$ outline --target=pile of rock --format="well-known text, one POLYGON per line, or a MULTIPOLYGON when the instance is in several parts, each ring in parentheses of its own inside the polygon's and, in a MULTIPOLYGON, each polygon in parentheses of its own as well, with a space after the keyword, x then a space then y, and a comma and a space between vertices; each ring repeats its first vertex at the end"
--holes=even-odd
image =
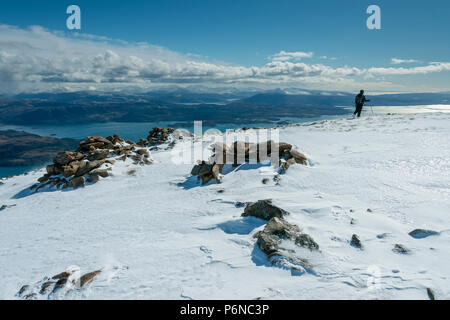
POLYGON ((170 142, 171 135, 175 130, 172 128, 166 128, 154 127, 149 133, 148 137, 145 139, 140 139, 137 143, 138 145, 143 147, 148 146, 156 146, 162 144, 164 144, 170 142))
POLYGON ((224 164, 231 164, 235 167, 245 163, 260 163, 268 160, 275 162, 275 166, 285 173, 292 164, 300 164, 307 165, 307 160, 306 156, 296 150, 292 149, 292 145, 284 142, 276 143, 272 141, 263 142, 258 144, 240 141, 235 141, 230 147, 223 143, 217 142, 211 146, 212 156, 206 161, 199 161, 191 171, 191 175, 196 176, 202 180, 203 185, 214 178, 219 184, 221 181, 221 176, 224 164))
POLYGON ((271 200, 258 200, 260 201, 248 203, 242 216, 246 217, 251 216, 266 220, 268 222, 263 230, 256 233, 253 237, 257 239, 257 245, 267 256, 273 265, 288 266, 296 271, 303 272, 306 270, 311 270, 313 267, 308 260, 297 256, 291 245, 283 246, 286 241, 293 243, 298 247, 307 249, 311 251, 319 251, 319 246, 312 237, 307 234, 302 232, 298 226, 289 223, 283 218, 290 213, 273 205, 271 200))
POLYGON ((93 281, 95 277, 101 273, 101 270, 90 272, 83 275, 80 274, 79 269, 75 268, 71 268, 50 278, 46 277, 41 281, 33 285, 26 285, 22 286, 16 295, 18 297, 27 300, 33 300, 41 298, 47 299, 52 297, 55 294, 64 289, 69 290, 73 288, 81 289, 93 281))
POLYGON ((150 155, 147 149, 136 148, 136 145, 130 141, 125 141, 115 134, 106 138, 99 136, 90 136, 86 139, 80 142, 79 147, 74 151, 59 152, 53 160, 53 164, 46 167, 47 174, 38 179, 38 183, 32 186, 31 189, 38 190, 47 186, 65 189, 69 187, 73 188, 84 187, 87 182, 96 182, 100 180, 100 177, 105 178, 109 176, 110 166, 114 164, 116 160, 125 160, 130 157, 137 165, 151 164, 150 155))

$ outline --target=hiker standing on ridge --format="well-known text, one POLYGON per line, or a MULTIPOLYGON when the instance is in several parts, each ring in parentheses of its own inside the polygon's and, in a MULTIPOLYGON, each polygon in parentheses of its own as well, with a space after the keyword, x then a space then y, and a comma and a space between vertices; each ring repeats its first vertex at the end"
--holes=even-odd
POLYGON ((359 94, 355 97, 355 101, 356 109, 354 113, 352 114, 356 115, 357 113, 357 117, 360 117, 363 106, 365 102, 370 102, 370 100, 366 99, 365 95, 364 94, 364 90, 361 90, 359 94))

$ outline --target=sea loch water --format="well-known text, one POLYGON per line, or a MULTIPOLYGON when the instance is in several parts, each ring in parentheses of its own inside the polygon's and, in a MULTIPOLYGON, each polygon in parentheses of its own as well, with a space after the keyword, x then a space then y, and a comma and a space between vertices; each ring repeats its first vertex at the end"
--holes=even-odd
MULTIPOLYGON (((0 130, 6 130, 10 129, 27 132, 44 136, 51 136, 59 138, 64 138, 83 139, 87 136, 95 135, 106 136, 117 134, 123 138, 135 141, 141 138, 145 138, 152 127, 171 127, 193 131, 193 122, 187 122, 183 123, 163 121, 165 122, 122 123, 113 122, 105 123, 97 123, 66 125, 46 125, 24 126, 0 126, 0 130)), ((229 129, 236 129, 244 127, 272 127, 280 124, 306 122, 328 119, 333 119, 346 117, 341 115, 335 116, 327 115, 314 118, 283 118, 277 121, 246 124, 238 124, 226 123, 213 126, 203 125, 203 131, 214 128, 221 131, 225 131, 229 129)), ((419 113, 450 112, 450 105, 429 105, 425 106, 374 106, 373 110, 375 114, 397 113, 419 113)), ((43 167, 44 165, 30 167, 0 167, 0 177, 5 177, 13 175, 19 175, 37 168, 43 167)), ((365 106, 363 114, 370 115, 372 110, 369 106, 365 106)), ((351 113, 354 109, 346 107, 351 113)))

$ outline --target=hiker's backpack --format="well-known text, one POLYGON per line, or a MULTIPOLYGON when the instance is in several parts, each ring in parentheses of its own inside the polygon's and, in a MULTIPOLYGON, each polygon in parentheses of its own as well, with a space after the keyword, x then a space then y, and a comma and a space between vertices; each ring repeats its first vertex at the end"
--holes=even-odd
POLYGON ((362 104, 364 100, 364 96, 363 95, 359 95, 359 93, 355 98, 355 104, 360 105, 358 104, 362 104))

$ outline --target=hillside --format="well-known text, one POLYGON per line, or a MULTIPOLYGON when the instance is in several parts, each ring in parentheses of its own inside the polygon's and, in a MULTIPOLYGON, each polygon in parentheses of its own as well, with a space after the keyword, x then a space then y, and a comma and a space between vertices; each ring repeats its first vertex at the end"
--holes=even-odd
MULTIPOLYGON (((26 125, 47 124, 68 124, 118 122, 146 122, 167 121, 180 122, 202 120, 209 125, 228 123, 246 124, 277 121, 282 118, 311 118, 326 115, 343 115, 349 113, 344 107, 353 107, 355 94, 343 92, 292 89, 263 91, 258 92, 234 91, 225 93, 209 92, 195 92, 184 89, 177 89, 172 91, 158 91, 132 94, 82 91, 78 92, 22 94, 8 98, 0 98, 0 124, 26 125)), ((381 106, 401 106, 443 104, 449 104, 450 95, 443 93, 416 93, 412 94, 390 94, 370 96, 372 105, 381 106)))
MULTIPOLYGON (((450 299, 450 279, 448 250, 450 243, 450 183, 449 112, 408 115, 378 115, 357 120, 341 119, 287 126, 280 129, 280 140, 287 142, 308 157, 308 165, 295 165, 275 181, 276 170, 268 164, 256 165, 246 164, 226 174, 221 184, 211 182, 202 186, 189 174, 194 164, 174 164, 174 155, 189 148, 191 141, 178 142, 173 149, 151 151, 152 165, 136 166, 130 161, 116 161, 108 177, 76 190, 43 189, 36 193, 28 191, 45 170, 3 180, 0 189, 0 250, 1 278, 0 299, 14 299, 22 285, 36 285, 38 292, 43 279, 78 266, 83 274, 97 270, 101 271, 90 284, 75 290, 61 291, 57 294, 36 294, 37 299, 354 299, 428 299, 431 293, 438 299, 450 299), (290 264, 274 265, 261 250, 253 236, 266 227, 267 222, 253 217, 240 217, 244 210, 241 203, 272 198, 272 204, 290 213, 284 219, 312 238, 321 250, 311 251, 293 245, 288 248, 299 263, 295 268, 290 264), (360 239, 361 248, 351 241, 354 234, 360 239)), ((202 142, 206 148, 217 136, 209 136, 202 142)))
POLYGON ((21 166, 29 166, 42 164, 51 160, 57 152, 72 148, 77 145, 77 141, 72 139, 59 139, 52 137, 43 137, 41 136, 13 130, 0 130, 0 167, 21 166))

